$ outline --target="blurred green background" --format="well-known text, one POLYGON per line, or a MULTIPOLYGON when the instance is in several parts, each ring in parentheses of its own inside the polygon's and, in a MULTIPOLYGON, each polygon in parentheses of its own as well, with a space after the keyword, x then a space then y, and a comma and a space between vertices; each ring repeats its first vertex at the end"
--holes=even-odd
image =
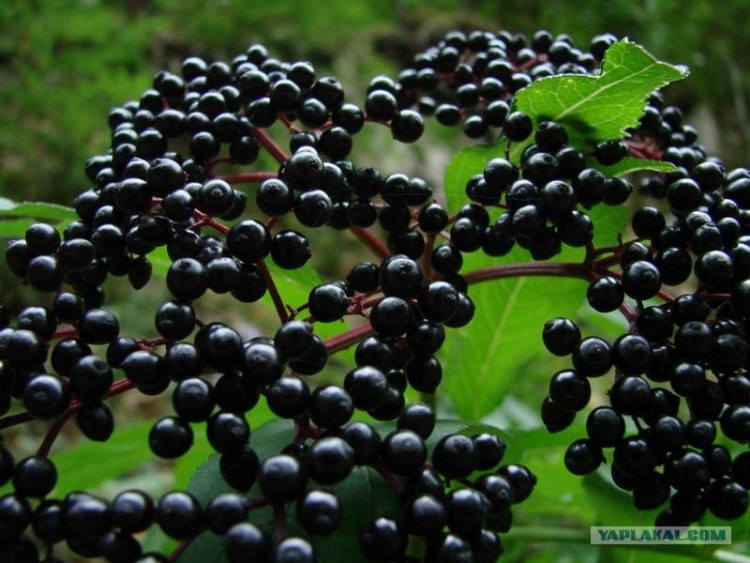
MULTIPOLYGON (((750 33, 750 4, 747 0, 703 1, 667 0, 608 0, 604 2, 549 0, 329 0, 321 5, 305 0, 252 1, 248 0, 0 0, 0 196, 18 200, 43 200, 69 205, 74 194, 87 187, 82 165, 87 157, 107 150, 109 133, 105 119, 110 108, 139 97, 159 69, 178 70, 182 58, 195 54, 210 60, 229 60, 252 43, 266 43, 272 55, 285 60, 304 59, 314 62, 319 75, 334 74, 345 84, 348 99, 361 105, 368 80, 381 72, 393 76, 417 53, 452 28, 503 30, 530 34, 541 28, 570 35, 581 48, 595 35, 606 31, 635 40, 661 59, 690 66, 691 78, 666 88, 666 98, 688 112, 687 121, 697 127, 710 153, 721 156, 729 167, 750 165, 750 33)), ((591 549, 586 525, 621 515, 623 523, 633 524, 630 501, 599 478, 583 480, 566 473, 561 460, 567 445, 582 434, 582 420, 567 432, 551 436, 539 426, 538 407, 550 375, 563 366, 544 356, 524 366, 502 406, 486 419, 514 433, 509 447, 514 459, 531 465, 540 477, 540 486, 528 506, 518 513, 515 534, 507 542, 511 561, 653 561, 656 553, 591 549)), ((173 487, 184 487, 195 466, 211 451, 203 439, 175 468, 154 460, 143 444, 152 420, 166 408, 151 398, 128 395, 118 399, 118 427, 110 447, 112 459, 107 476, 99 468, 102 452, 98 445, 80 441, 74 431, 60 438, 79 445, 54 458, 62 475, 73 475, 70 487, 82 484, 108 498, 126 486, 140 486, 157 494, 173 487), (131 471, 142 464, 148 471, 131 471)), ((388 142, 388 132, 382 127, 355 146, 357 162, 441 179, 442 168, 460 139, 432 127, 416 148, 388 142)), ((141 334, 135 327, 146 324, 153 333, 151 312, 167 297, 164 288, 154 284, 137 295, 115 283, 107 304, 128 326, 127 334, 141 334)), ((234 327, 246 321, 242 308, 227 312, 219 302, 204 305, 206 314, 222 313, 234 327)), ((32 425, 31 431, 11 438, 22 448, 33 449, 47 425, 32 425)), ((602 318, 587 330, 609 336, 623 331, 621 324, 602 318)), ((750 518, 736 525, 737 551, 748 549, 750 518)), ((156 533, 145 540, 148 547, 168 550, 172 544, 156 533)), ((0 275, 3 298, 25 299, 14 295, 18 288, 0 275)), ((271 416, 267 409, 254 409, 250 425, 256 428, 271 416)), ((658 561, 692 561, 696 560, 658 553, 658 561)), ((653 510, 634 523, 647 526, 653 510)), ((30 291, 27 299, 32 302, 39 296, 30 291)))

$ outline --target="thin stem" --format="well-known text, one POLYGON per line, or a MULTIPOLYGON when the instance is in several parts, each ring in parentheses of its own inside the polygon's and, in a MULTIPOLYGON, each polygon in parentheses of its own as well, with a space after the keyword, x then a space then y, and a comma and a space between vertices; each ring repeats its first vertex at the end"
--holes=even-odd
POLYGON ((294 125, 287 115, 280 113, 279 116, 280 121, 281 121, 290 133, 296 133, 300 131, 298 127, 294 125))
POLYGON ((170 341, 163 337, 156 337, 154 338, 139 338, 138 343, 141 349, 153 351, 158 347, 169 343, 170 341))
POLYGON ((271 274, 267 266, 264 261, 260 261, 256 264, 264 278, 270 295, 282 324, 286 323, 289 319, 289 315, 271 274))
POLYGON ((303 442, 307 439, 317 440, 322 434, 321 429, 311 423, 308 414, 304 414, 294 419, 295 425, 295 432, 293 440, 295 443, 299 443, 303 442))
POLYGON ((213 169, 218 165, 224 163, 232 163, 233 159, 229 157, 223 157, 221 158, 217 158, 207 164, 206 168, 208 173, 211 174, 213 173, 213 169))
POLYGON ((261 496, 260 497, 256 497, 248 500, 246 505, 248 510, 253 510, 253 509, 269 505, 270 503, 269 499, 265 497, 261 496))
POLYGON ((424 273, 424 277, 428 280, 432 279, 433 274, 431 258, 432 253, 435 242, 436 236, 433 232, 425 237, 425 250, 423 254, 422 266, 424 273))
POLYGON ((286 161, 288 157, 286 153, 279 146, 268 134, 263 128, 258 128, 254 130, 255 137, 258 141, 275 159, 280 164, 286 161))
POLYGON ((286 535, 285 522, 285 508, 284 504, 274 504, 273 506, 274 524, 275 534, 277 542, 281 542, 285 539, 286 535))
MULTIPOLYGON (((114 382, 106 394, 104 398, 107 398, 121 394, 135 387, 132 381, 126 378, 124 378, 114 382)), ((79 406, 75 407, 79 409, 79 406)))
POLYGON ((191 226, 195 231, 196 225, 204 226, 208 226, 214 229, 224 235, 227 235, 231 229, 219 221, 198 210, 194 210, 193 215, 197 222, 191 226))
POLYGON ((28 422, 34 420, 35 417, 27 411, 23 412, 1 418, 0 419, 0 430, 8 428, 28 422))
POLYGON ((185 539, 181 541, 178 545, 172 552, 169 557, 169 562, 174 562, 178 560, 183 554, 192 542, 199 534, 193 536, 185 539))
POLYGON ((633 323, 637 318, 637 313, 627 302, 623 301, 623 303, 619 307, 620 311, 628 322, 629 323, 633 323))
POLYGON ((66 422, 75 414, 76 410, 69 409, 51 424, 44 438, 44 439, 37 452, 37 456, 43 457, 47 457, 56 439, 66 422))
POLYGON ((387 258, 391 253, 385 244, 376 236, 371 231, 361 228, 353 227, 349 230, 375 254, 382 259, 387 258))
MULTIPOLYGON (((35 418, 28 410, 23 412, 0 418, 0 430, 1 430, 35 420, 35 418)), ((108 398, 113 396, 118 395, 135 387, 133 383, 125 377, 113 383, 104 398, 108 398)), ((69 414, 73 414, 81 408, 81 403, 79 399, 74 399, 66 411, 61 417, 64 417, 69 414)))
POLYGON ((53 336, 53 339, 58 340, 56 339, 74 338, 78 336, 78 329, 74 327, 67 327, 69 328, 58 329, 53 336))
POLYGON ((380 463, 375 463, 370 466, 374 469, 382 476, 388 485, 398 496, 402 496, 404 493, 404 488, 402 483, 397 478, 394 473, 380 463))
POLYGON ((361 339, 375 333, 369 323, 366 323, 330 338, 324 340, 326 348, 330 354, 347 348, 355 344, 361 339))
POLYGON ((420 392, 420 400, 434 411, 436 407, 436 397, 434 393, 430 393, 420 392))
POLYGON ((507 264, 478 269, 467 273, 464 277, 469 284, 498 279, 522 276, 551 276, 580 278, 586 280, 592 279, 592 272, 586 264, 568 263, 559 262, 561 263, 527 263, 507 264))
POLYGON ((240 174, 215 176, 220 179, 230 184, 245 183, 260 183, 269 179, 273 179, 278 177, 278 173, 274 172, 252 172, 240 174))

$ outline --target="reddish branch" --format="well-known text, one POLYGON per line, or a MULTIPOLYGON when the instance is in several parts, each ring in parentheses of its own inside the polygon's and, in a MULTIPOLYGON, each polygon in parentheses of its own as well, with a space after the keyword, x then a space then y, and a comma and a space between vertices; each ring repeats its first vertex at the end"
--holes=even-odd
POLYGON ((349 230, 375 254, 382 259, 387 258, 391 253, 383 241, 367 229, 353 227, 349 230))
POLYGON ((183 554, 192 542, 201 533, 199 532, 193 536, 182 540, 170 555, 168 560, 171 562, 176 562, 183 554))
POLYGON ((260 145, 266 149, 275 159, 280 164, 286 161, 288 157, 286 153, 279 146, 268 134, 264 129, 259 128, 254 130, 254 134, 260 145))
POLYGON ((590 268, 586 264, 568 263, 521 263, 517 264, 507 264, 487 267, 469 272, 464 276, 466 280, 469 284, 511 277, 526 276, 550 276, 579 278, 589 280, 594 277, 590 268))
POLYGON ((278 315, 282 324, 287 322, 289 319, 289 315, 286 307, 282 299, 271 274, 267 266, 264 261, 260 261, 256 264, 265 280, 269 294, 273 302, 278 315))
POLYGON ((54 442, 65 424, 75 413, 74 409, 70 409, 62 415, 51 424, 36 454, 41 457, 46 457, 49 453, 54 442))
POLYGON ((326 348, 330 354, 347 348, 355 344, 361 339, 375 333, 369 323, 366 323, 335 336, 324 340, 326 348))
MULTIPOLYGON (((27 411, 0 418, 0 430, 15 426, 36 419, 33 415, 27 411)), ((49 427, 48 434, 52 433, 56 436, 60 429, 55 426, 59 423, 61 427, 67 419, 81 408, 82 403, 76 398, 71 401, 69 408, 49 427), (61 423, 60 419, 65 419, 61 423)), ((123 378, 113 383, 110 387, 109 391, 105 394, 104 399, 120 394, 135 387, 133 383, 127 378, 123 378)))
POLYGON ((230 184, 245 183, 260 183, 268 179, 278 178, 278 173, 274 172, 251 172, 249 173, 231 175, 224 175, 216 176, 217 179, 220 179, 230 184))

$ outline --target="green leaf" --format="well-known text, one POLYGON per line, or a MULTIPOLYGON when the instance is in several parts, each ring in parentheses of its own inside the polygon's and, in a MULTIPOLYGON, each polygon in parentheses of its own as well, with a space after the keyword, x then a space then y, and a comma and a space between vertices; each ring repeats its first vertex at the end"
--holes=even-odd
POLYGON ((533 533, 541 532, 541 537, 535 538, 546 545, 550 542, 561 541, 583 541, 589 547, 588 526, 596 524, 596 509, 583 487, 581 478, 566 471, 564 467, 564 455, 569 444, 585 434, 584 417, 577 419, 569 429, 551 435, 544 427, 521 431, 511 431, 503 463, 518 463, 526 466, 537 476, 537 482, 530 497, 522 503, 513 507, 514 524, 509 534, 502 538, 509 550, 517 544, 527 545, 531 539, 527 534, 533 531, 524 528, 542 528, 533 533), (545 539, 543 529, 553 530, 545 539))
POLYGON ((15 202, 6 198, 0 197, 0 218, 23 218, 44 219, 52 221, 65 222, 73 221, 79 219, 74 209, 57 204, 41 202, 15 202))
MULTIPOLYGON (((196 433, 196 439, 192 447, 186 454, 175 460, 174 465, 174 488, 180 490, 186 489, 198 468, 215 453, 205 436, 200 433, 196 433)), ((264 398, 245 415, 246 420, 253 431, 260 429, 268 422, 277 418, 267 405, 267 401, 264 398)))
POLYGON ((500 146, 476 145, 463 148, 453 155, 444 172, 444 180, 447 209, 451 212, 456 212, 466 201, 465 187, 470 178, 475 175, 481 174, 487 162, 502 155, 500 146))
MULTIPOLYGON (((287 270, 279 267, 271 260, 266 260, 266 264, 271 275, 275 282, 281 296, 285 303, 294 307, 298 307, 307 302, 311 290, 317 285, 323 283, 323 280, 315 269, 308 265, 292 270, 287 270)), ((267 293, 262 300, 267 300, 267 304, 272 304, 270 297, 267 293)))
MULTIPOLYGON (((343 522, 335 534, 323 537, 309 537, 295 523, 292 505, 287 505, 286 533, 308 537, 314 546, 319 561, 338 561, 342 553, 347 553, 347 562, 367 561, 363 556, 359 556, 358 541, 360 527, 372 518, 379 516, 398 517, 401 505, 399 499, 379 474, 371 467, 358 467, 341 483, 331 487, 341 501, 344 517, 343 522)), ((294 426, 291 421, 277 419, 266 424, 252 434, 251 444, 261 460, 278 454, 281 449, 293 439, 294 426)), ((217 495, 231 491, 220 475, 219 456, 214 455, 201 465, 187 487, 204 505, 217 495)), ((186 562, 216 561, 221 562, 227 561, 221 536, 205 531, 192 543, 180 560, 186 562)), ((249 520, 269 532, 273 529, 273 514, 266 508, 252 511, 249 520)), ((256 485, 250 492, 251 497, 260 495, 256 485)))
POLYGON ((517 378, 533 376, 524 370, 524 362, 534 355, 545 353, 540 339, 543 323, 554 316, 570 316, 576 311, 585 287, 580 280, 522 276, 479 284, 470 288, 469 294, 476 307, 474 319, 465 327, 450 331, 440 355, 444 373, 443 389, 451 399, 456 410, 462 418, 475 419, 485 416, 497 407, 517 378), (550 284, 554 284, 554 291, 550 291, 550 284))
POLYGON ((570 143, 580 150, 603 140, 624 138, 626 129, 636 127, 645 107, 647 96, 654 91, 676 80, 686 77, 689 73, 685 67, 672 65, 657 60, 641 46, 624 39, 612 45, 605 54, 601 75, 559 75, 538 80, 516 93, 514 108, 528 114, 537 122, 544 120, 552 120, 565 125, 570 143))
MULTIPOLYGON (((451 399, 458 414, 465 419, 480 419, 498 406, 517 377, 529 377, 524 371, 526 362, 535 355, 546 354, 540 336, 544 321, 557 316, 574 317, 586 293, 583 280, 564 277, 540 277, 525 275, 476 284, 470 286, 469 295, 476 305, 475 318, 465 327, 451 331, 439 355, 444 369, 443 389, 451 399)), ((498 147, 481 147, 465 148, 453 158, 446 169, 445 180, 448 208, 454 212, 465 202, 464 187, 470 176, 481 172, 486 162, 500 153, 498 147)), ((595 226, 594 245, 598 247, 615 245, 619 234, 625 231, 628 211, 623 206, 611 207, 599 205, 588 212, 595 226)), ((500 258, 489 257, 480 252, 464 254, 463 275, 479 269, 508 264, 524 264, 532 261, 528 252, 520 248, 516 248, 507 255, 500 258)), ((584 257, 582 249, 566 249, 554 260, 580 263, 584 257)))
MULTIPOLYGON (((107 482, 124 476, 153 461, 154 457, 148 445, 148 434, 153 422, 119 425, 106 443, 96 442, 85 439, 58 452, 54 450, 50 456, 58 471, 59 479, 53 494, 60 498, 72 490, 93 490, 107 482), (102 460, 106 460, 106 470, 103 470, 102 460)), ((10 491, 10 484, 0 489, 0 494, 10 491)))
MULTIPOLYGON (((344 481, 330 488, 341 500, 344 520, 335 533, 329 536, 309 536, 295 523, 293 504, 288 504, 285 524, 288 535, 299 535, 308 538, 312 543, 318 560, 322 562, 341 561, 344 553, 347 562, 356 563, 368 561, 360 552, 358 545, 360 528, 372 519, 379 516, 397 518, 401 516, 402 502, 378 472, 370 467, 362 466, 354 469, 344 481)), ((251 445, 262 460, 275 455, 285 446, 292 441, 294 428, 291 421, 276 419, 266 424, 252 434, 251 445)), ((219 457, 214 455, 201 465, 187 487, 204 505, 217 495, 231 491, 222 478, 219 471, 219 457)), ((226 562, 221 536, 205 531, 190 546, 179 560, 186 563, 208 561, 226 562)), ((486 432, 501 435, 498 429, 486 424, 456 420, 439 420, 427 443, 430 452, 438 440, 448 433, 461 433, 470 436, 477 433, 486 432)), ((271 509, 264 508, 251 511, 250 521, 270 532, 274 525, 271 509)), ((395 428, 393 423, 377 423, 376 427, 383 437, 395 428)), ((248 494, 252 497, 260 494, 256 485, 248 494)), ((310 483, 309 489, 317 485, 310 483)))
POLYGON ((24 238, 26 230, 36 222, 32 219, 20 218, 22 219, 12 219, 0 220, 0 237, 12 239, 19 238, 24 238))
MULTIPOLYGON (((198 498, 202 506, 206 506, 212 499, 219 495, 235 491, 227 485, 221 475, 219 466, 220 456, 214 453, 199 466, 190 480, 187 489, 198 498)), ((281 449, 292 441, 294 429, 292 421, 277 419, 263 425, 252 433, 251 440, 251 445, 261 460, 279 453, 281 449)), ((207 530, 199 535, 179 559, 182 562, 194 562, 213 561, 217 563, 226 563, 228 559, 224 550, 222 537, 207 530)), ((267 511, 261 510, 251 514, 250 520, 256 522, 259 514, 264 518, 268 518, 267 511)), ((257 486, 252 488, 249 496, 258 496, 259 492, 257 486)))
POLYGON ((158 247, 148 254, 147 257, 152 265, 152 275, 155 277, 165 278, 172 263, 172 261, 168 254, 166 246, 158 247))
POLYGON ((604 174, 609 177, 620 176, 634 172, 643 171, 649 171, 665 173, 669 173, 677 171, 677 167, 670 162, 664 161, 659 161, 630 157, 626 157, 614 165, 607 166, 599 164, 594 158, 587 159, 587 166, 598 169, 604 174))

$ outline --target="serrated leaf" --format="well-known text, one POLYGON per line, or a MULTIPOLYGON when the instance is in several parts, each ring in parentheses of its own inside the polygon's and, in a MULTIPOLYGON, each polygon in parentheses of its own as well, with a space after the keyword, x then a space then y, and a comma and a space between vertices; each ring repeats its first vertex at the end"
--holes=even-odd
POLYGON ((628 128, 636 127, 645 107, 647 95, 676 80, 686 77, 688 72, 685 67, 668 64, 657 60, 641 46, 624 39, 612 44, 605 54, 600 76, 565 74, 539 79, 517 93, 514 102, 514 108, 529 114, 537 123, 541 120, 552 120, 565 125, 571 144, 580 150, 603 140, 622 138, 628 128))
POLYGON ((43 219, 60 222, 67 222, 77 220, 78 217, 74 209, 57 204, 41 202, 15 202, 9 199, 0 197, 0 218, 6 217, 11 218, 20 218, 43 219))
POLYGON ((599 164, 594 158, 587 159, 587 166, 598 169, 604 174, 609 177, 621 176, 630 173, 642 171, 650 171, 664 173, 671 173, 679 170, 673 163, 665 161, 658 161, 633 157, 625 157, 616 164, 607 166, 599 164))

